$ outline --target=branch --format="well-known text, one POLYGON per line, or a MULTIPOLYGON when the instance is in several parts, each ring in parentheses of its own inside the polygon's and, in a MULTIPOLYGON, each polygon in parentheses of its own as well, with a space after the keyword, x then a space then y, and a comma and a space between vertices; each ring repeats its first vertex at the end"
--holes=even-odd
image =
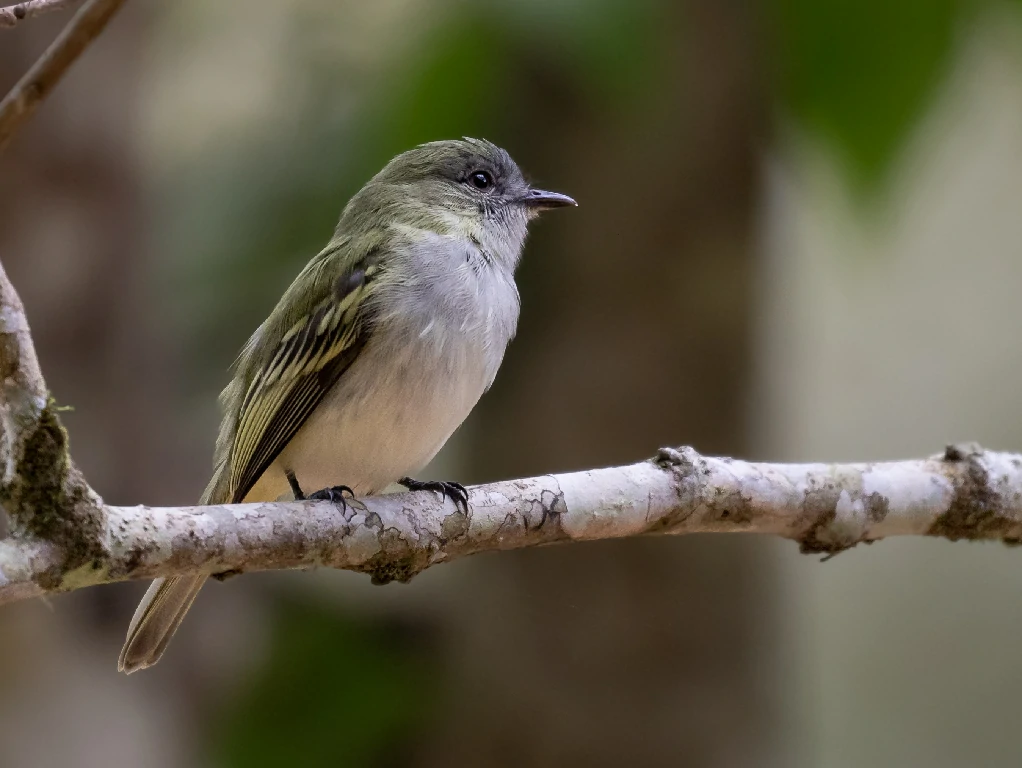
MULTIPOLYGON (((22 303, 0 264, 0 474, 0 501, 11 523, 11 539, 0 542, 4 546, 0 571, 0 590, 7 592, 4 576, 10 559, 8 551, 15 541, 23 544, 22 555, 41 549, 57 549, 61 554, 63 567, 73 569, 93 560, 101 554, 97 541, 105 519, 100 498, 90 489, 69 457, 66 433, 58 418, 41 373, 22 303)), ((22 589, 32 591, 28 584, 12 586, 13 595, 22 589)))
POLYGON ((91 511, 103 524, 73 541, 71 552, 93 552, 87 561, 70 557, 66 545, 32 536, 0 541, 0 603, 118 581, 203 572, 222 577, 248 571, 325 566, 369 573, 375 583, 404 582, 432 565, 476 553, 574 541, 696 533, 757 533, 778 535, 798 542, 803 552, 833 555, 861 543, 903 534, 1018 543, 1022 537, 1022 456, 985 451, 975 446, 950 446, 943 455, 924 460, 857 464, 767 464, 701 456, 691 448, 663 449, 655 459, 628 466, 500 482, 471 488, 467 514, 428 492, 392 494, 353 501, 346 508, 327 502, 292 502, 193 507, 112 507, 95 500, 91 511))
POLYGON ((14 27, 21 21, 51 12, 62 10, 76 3, 80 0, 30 0, 0 9, 0 28, 7 28, 14 27))
MULTIPOLYGON (((0 416, 2 420, 4 436, 10 438, 26 420, 37 420, 47 401, 47 391, 39 366, 23 306, 2 265, 0 265, 0 416)), ((9 482, 9 473, 4 479, 9 482)))
POLYGON ((42 56, 11 90, 0 104, 0 152, 4 149, 22 123, 26 121, 59 81, 63 75, 94 38, 98 36, 125 0, 88 0, 42 56))

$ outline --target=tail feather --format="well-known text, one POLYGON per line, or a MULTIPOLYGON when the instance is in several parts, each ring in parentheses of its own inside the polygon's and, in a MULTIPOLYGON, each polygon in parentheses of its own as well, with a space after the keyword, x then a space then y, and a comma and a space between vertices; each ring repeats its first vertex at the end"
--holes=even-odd
POLYGON ((130 673, 153 665, 158 661, 207 577, 204 573, 199 575, 155 580, 140 603, 128 628, 127 637, 118 661, 118 670, 130 673))
MULTIPOLYGON (((129 625, 126 639, 118 660, 118 670, 129 673, 154 665, 160 658, 207 578, 206 573, 189 576, 156 579, 150 586, 140 603, 129 625)), ((224 458, 227 452, 221 448, 229 444, 224 438, 218 438, 218 458, 212 478, 200 500, 200 504, 224 503, 230 499, 228 463, 224 458)))

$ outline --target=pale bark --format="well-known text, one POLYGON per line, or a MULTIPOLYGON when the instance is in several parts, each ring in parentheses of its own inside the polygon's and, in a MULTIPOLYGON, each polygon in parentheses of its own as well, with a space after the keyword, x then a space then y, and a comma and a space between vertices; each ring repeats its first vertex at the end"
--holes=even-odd
POLYGON ((555 543, 648 535, 734 532, 775 534, 798 542, 803 552, 835 554, 858 544, 896 535, 926 535, 1017 543, 1022 537, 1022 456, 983 450, 975 446, 951 446, 942 455, 923 460, 856 464, 768 464, 702 456, 690 448, 662 449, 655 459, 628 466, 500 482, 471 488, 468 515, 430 492, 393 494, 353 501, 345 509, 328 502, 297 502, 189 507, 107 507, 91 492, 72 504, 33 511, 66 522, 50 540, 21 531, 0 544, 0 603, 123 580, 201 572, 224 576, 247 571, 325 566, 369 573, 375 582, 406 581, 429 566, 470 554, 555 543))

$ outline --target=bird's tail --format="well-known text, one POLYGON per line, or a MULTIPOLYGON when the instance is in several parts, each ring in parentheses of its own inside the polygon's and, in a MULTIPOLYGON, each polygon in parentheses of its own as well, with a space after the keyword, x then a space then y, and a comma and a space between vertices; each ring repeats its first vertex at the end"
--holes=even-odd
MULTIPOLYGON (((205 573, 198 575, 155 579, 141 601, 129 625, 126 640, 118 659, 118 669, 129 674, 153 665, 159 660, 202 586, 208 577, 205 573)), ((217 466, 210 482, 200 500, 200 504, 224 503, 230 495, 226 461, 221 461, 217 466)))
POLYGON ((128 629, 126 640, 118 660, 118 670, 128 673, 151 666, 158 661, 206 579, 205 573, 193 576, 175 577, 167 579, 160 578, 153 582, 137 608, 128 629))

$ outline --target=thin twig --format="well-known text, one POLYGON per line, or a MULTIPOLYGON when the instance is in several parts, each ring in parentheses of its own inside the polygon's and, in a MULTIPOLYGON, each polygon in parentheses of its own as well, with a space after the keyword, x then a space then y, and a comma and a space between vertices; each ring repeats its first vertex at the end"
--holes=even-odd
POLYGON ((8 28, 16 26, 20 22, 44 14, 65 9, 70 6, 76 4, 81 0, 28 0, 17 4, 0 8, 0 28, 8 28))
POLYGON ((4 149, 21 125, 30 117, 41 102, 53 89, 70 66, 102 31, 112 17, 126 0, 88 0, 40 58, 0 103, 0 152, 4 149))

